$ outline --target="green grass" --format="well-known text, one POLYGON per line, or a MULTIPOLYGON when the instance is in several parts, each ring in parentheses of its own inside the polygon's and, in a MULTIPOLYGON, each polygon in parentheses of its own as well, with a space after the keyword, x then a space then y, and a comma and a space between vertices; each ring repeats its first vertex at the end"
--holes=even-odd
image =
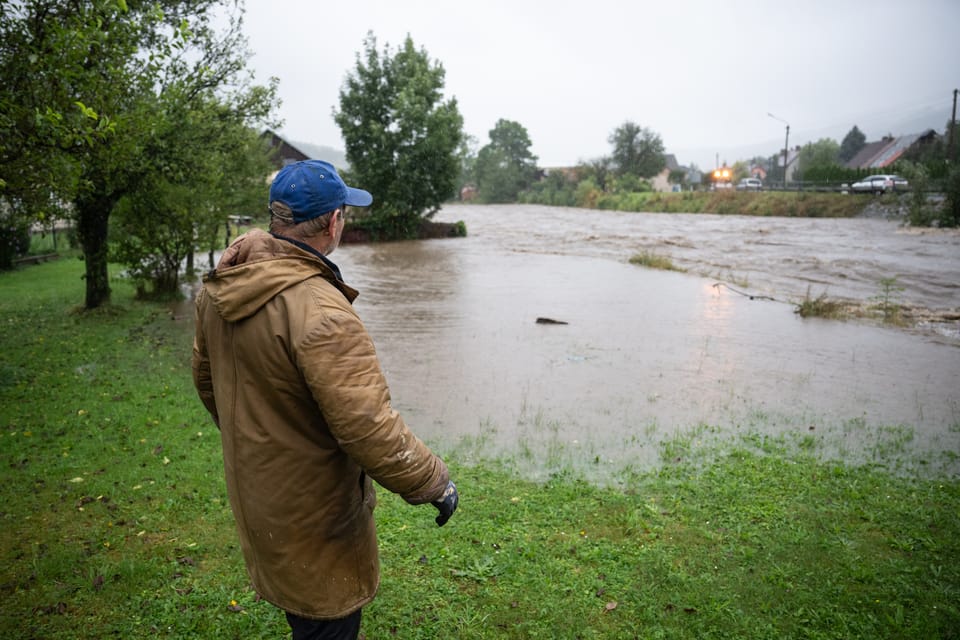
MULTIPOLYGON (((617 481, 601 487, 572 471, 557 471, 546 482, 533 482, 514 471, 509 460, 487 460, 467 465, 458 450, 445 451, 462 494, 461 509, 444 529, 435 527, 431 507, 411 507, 381 489, 377 515, 384 573, 379 597, 363 613, 365 638, 959 638, 960 629, 960 485, 955 478, 923 478, 891 474, 878 458, 868 467, 820 461, 806 438, 773 438, 755 434, 722 444, 693 446, 710 428, 704 424, 694 435, 661 442, 664 463, 657 469, 624 470, 617 481)), ((193 393, 189 371, 190 321, 172 319, 166 307, 134 301, 128 284, 113 279, 113 306, 88 315, 75 311, 83 296, 82 262, 67 257, 0 276, 0 638, 281 638, 289 635, 281 613, 255 597, 246 578, 224 489, 218 435, 193 393)), ((890 454, 900 452, 909 429, 889 433, 890 454)), ((647 426, 638 421, 638 435, 646 440, 647 426)))
POLYGON ((630 263, 636 265, 654 269, 683 272, 685 270, 675 265, 670 258, 647 251, 642 252, 634 255, 629 259, 630 263))
POLYGON ((815 298, 811 298, 809 289, 804 299, 797 305, 796 312, 803 318, 814 317, 819 317, 831 319, 842 319, 848 316, 845 305, 837 300, 828 299, 826 292, 815 298))
POLYGON ((603 194, 597 201, 598 208, 631 211, 674 213, 710 213, 714 214, 789 217, 853 217, 861 213, 870 200, 848 194, 805 192, 742 192, 727 190, 712 192, 708 191, 669 193, 648 192, 620 194, 603 194))

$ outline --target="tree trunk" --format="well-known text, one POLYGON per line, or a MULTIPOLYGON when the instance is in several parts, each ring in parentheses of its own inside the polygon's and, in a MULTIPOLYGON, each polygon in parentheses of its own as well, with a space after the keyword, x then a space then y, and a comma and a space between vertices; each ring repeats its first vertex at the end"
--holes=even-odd
POLYGON ((97 308, 110 301, 110 292, 108 273, 108 220, 115 201, 107 196, 94 195, 77 199, 77 229, 80 242, 84 255, 86 269, 85 273, 86 289, 85 308, 89 310, 97 308))

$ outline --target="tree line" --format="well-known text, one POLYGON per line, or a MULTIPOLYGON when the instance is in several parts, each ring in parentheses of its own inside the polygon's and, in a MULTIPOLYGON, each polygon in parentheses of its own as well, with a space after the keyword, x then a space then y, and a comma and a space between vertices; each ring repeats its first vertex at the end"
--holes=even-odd
MULTIPOLYGON (((0 227, 0 268, 10 268, 13 258, 29 244, 29 229, 59 220, 72 220, 85 263, 85 308, 93 309, 110 301, 109 263, 121 264, 142 295, 176 293, 182 263, 192 264, 194 252, 218 250, 231 214, 262 211, 271 158, 260 132, 264 126, 277 126, 278 83, 255 84, 246 65, 250 55, 243 33, 243 3, 232 0, 107 0, 95 3, 49 0, 0 0, 0 227)), ((490 132, 490 142, 474 153, 455 98, 444 98, 444 68, 408 37, 398 48, 380 47, 370 32, 343 83, 332 115, 346 142, 347 178, 376 194, 374 204, 351 223, 382 239, 414 237, 422 225, 465 184, 472 184, 483 202, 509 202, 530 191, 541 177, 526 129, 519 123, 501 119, 490 132)), ((590 172, 603 187, 636 188, 664 166, 662 140, 653 132, 628 121, 611 133, 612 155, 592 163, 590 172)))
MULTIPOLYGON (((250 53, 243 32, 243 3, 238 0, 105 0, 96 3, 55 0, 0 0, 0 268, 9 268, 33 225, 72 219, 85 263, 85 308, 93 309, 110 301, 108 263, 119 261, 142 294, 176 292, 183 261, 191 263, 195 251, 206 251, 212 261, 230 214, 265 211, 265 183, 273 160, 260 132, 266 126, 277 126, 278 81, 256 84, 247 66, 250 53)), ((582 162, 570 171, 541 171, 526 128, 518 122, 499 119, 482 147, 465 133, 456 99, 444 97, 445 69, 408 37, 398 48, 380 47, 370 32, 345 78, 332 114, 346 144, 346 178, 376 194, 373 206, 352 222, 380 239, 414 238, 424 222, 465 188, 481 202, 536 202, 597 207, 605 197, 650 191, 650 180, 666 167, 663 140, 655 131, 628 120, 611 130, 609 155, 582 162)), ((801 164, 808 175, 857 152, 866 139, 855 126, 841 144, 821 140, 801 150, 801 164)), ((938 166, 951 166, 936 148, 915 163, 935 178, 938 166)), ((686 175, 675 170, 669 180, 682 184, 686 175)), ((960 176, 954 168, 952 183, 960 183, 960 176)))

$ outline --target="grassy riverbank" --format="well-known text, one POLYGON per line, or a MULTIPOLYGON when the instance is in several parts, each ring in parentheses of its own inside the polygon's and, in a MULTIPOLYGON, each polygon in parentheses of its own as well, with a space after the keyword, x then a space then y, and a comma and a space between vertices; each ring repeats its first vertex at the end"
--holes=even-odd
MULTIPOLYGON (((880 463, 869 468, 818 462, 803 443, 753 436, 699 453, 683 439, 662 443, 665 464, 658 470, 624 475, 616 487, 598 487, 567 471, 539 484, 521 478, 506 459, 467 464, 456 450, 446 452, 463 495, 461 509, 447 527, 436 528, 431 507, 410 507, 382 490, 378 518, 384 575, 380 596, 364 613, 365 638, 960 638, 960 481, 893 476, 880 463)), ((113 280, 114 307, 86 315, 73 311, 83 296, 82 263, 70 257, 0 275, 0 524, 0 638, 283 638, 287 631, 281 615, 249 590, 222 481, 218 434, 194 396, 189 373, 190 323, 161 306, 137 302, 125 281, 113 280)))
MULTIPOLYGON (((742 192, 726 190, 711 192, 707 191, 672 193, 660 193, 654 192, 619 194, 603 194, 596 201, 596 208, 644 212, 689 213, 709 213, 726 215, 778 216, 785 217, 853 217, 859 215, 868 205, 877 203, 877 198, 851 194, 804 192, 742 192)), ((895 204, 894 196, 884 196, 883 203, 895 204)))

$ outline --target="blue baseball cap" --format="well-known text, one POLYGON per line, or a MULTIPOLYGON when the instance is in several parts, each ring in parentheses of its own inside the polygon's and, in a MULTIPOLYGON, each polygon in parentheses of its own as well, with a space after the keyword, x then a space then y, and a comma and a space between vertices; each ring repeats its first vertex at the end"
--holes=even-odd
POLYGON ((287 165, 280 170, 271 185, 269 195, 270 202, 281 202, 292 210, 294 223, 300 223, 328 213, 344 205, 364 207, 369 206, 373 200, 372 195, 367 191, 347 186, 330 163, 319 160, 306 160, 287 165))

